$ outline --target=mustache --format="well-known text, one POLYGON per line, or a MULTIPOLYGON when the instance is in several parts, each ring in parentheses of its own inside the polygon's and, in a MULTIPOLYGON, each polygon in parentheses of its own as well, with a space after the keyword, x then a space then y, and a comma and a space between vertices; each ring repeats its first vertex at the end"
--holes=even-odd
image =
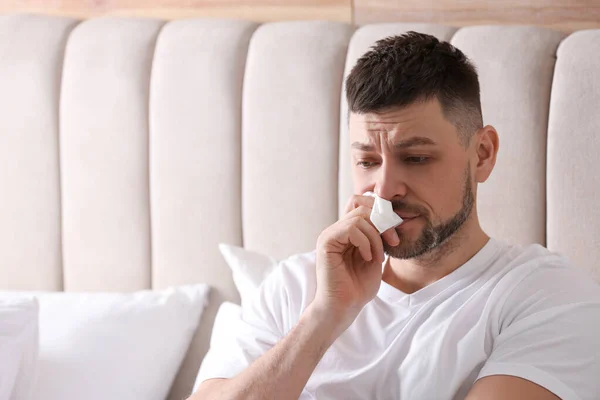
POLYGON ((413 214, 419 214, 425 216, 428 214, 428 210, 423 207, 416 205, 412 205, 405 202, 401 200, 391 200, 392 207, 394 211, 401 212, 405 212, 413 214))

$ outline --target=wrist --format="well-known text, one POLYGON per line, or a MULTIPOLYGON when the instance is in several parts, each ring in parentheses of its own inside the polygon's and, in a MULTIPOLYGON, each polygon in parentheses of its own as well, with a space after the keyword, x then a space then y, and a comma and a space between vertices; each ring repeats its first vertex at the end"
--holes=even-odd
POLYGON ((341 310, 336 311, 333 307, 328 307, 316 301, 313 301, 302 314, 301 321, 314 327, 315 333, 324 339, 328 347, 350 326, 354 319, 355 318, 348 317, 348 313, 341 310))

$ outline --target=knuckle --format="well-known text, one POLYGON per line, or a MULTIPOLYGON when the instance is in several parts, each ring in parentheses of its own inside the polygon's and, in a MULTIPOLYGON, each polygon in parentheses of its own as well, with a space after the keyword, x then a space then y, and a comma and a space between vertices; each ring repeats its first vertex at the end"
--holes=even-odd
POLYGON ((330 235, 329 230, 330 232, 330 228, 327 228, 321 232, 317 238, 317 247, 321 247, 321 245, 327 241, 330 235))
POLYGON ((361 197, 355 194, 354 194, 352 195, 351 195, 350 199, 349 199, 351 203, 356 203, 360 198, 361 197))
POLYGON ((349 228, 356 228, 358 224, 360 224, 362 219, 364 219, 360 216, 354 216, 349 220, 350 224, 349 228))
POLYGON ((349 198, 346 204, 346 212, 349 212, 353 210, 361 207, 365 207, 367 205, 372 204, 371 198, 365 198, 365 197, 361 195, 354 194, 349 197, 349 198))
POLYGON ((357 197, 356 195, 352 195, 348 200, 346 204, 345 211, 347 213, 352 211, 358 205, 357 202, 357 197))
POLYGON ((356 209, 362 214, 369 214, 371 210, 369 207, 362 205, 361 205, 356 209))

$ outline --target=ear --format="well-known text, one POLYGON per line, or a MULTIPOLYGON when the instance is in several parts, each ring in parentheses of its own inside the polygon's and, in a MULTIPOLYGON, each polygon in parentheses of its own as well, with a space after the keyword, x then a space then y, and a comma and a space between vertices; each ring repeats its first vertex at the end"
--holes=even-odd
POLYGON ((489 177, 495 165, 499 146, 499 138, 496 130, 492 125, 487 125, 477 131, 474 138, 474 142, 476 158, 475 178, 476 182, 481 183, 486 181, 489 177))

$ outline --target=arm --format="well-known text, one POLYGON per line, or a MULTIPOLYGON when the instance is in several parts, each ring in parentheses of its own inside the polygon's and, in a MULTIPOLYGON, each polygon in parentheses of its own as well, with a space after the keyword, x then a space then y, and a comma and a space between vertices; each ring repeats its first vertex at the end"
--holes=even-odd
POLYGON ((311 305, 307 309, 296 327, 274 347, 255 361, 251 366, 232 379, 214 379, 206 381, 200 386, 198 392, 189 400, 212 399, 282 399, 298 399, 307 381, 325 352, 340 333, 339 328, 340 324, 333 320, 325 313, 319 311, 315 306, 311 305))
POLYGON ((504 375, 496 375, 483 378, 477 381, 467 396, 465 400, 561 400, 560 398, 544 388, 536 384, 524 379, 516 377, 504 375))
MULTIPOLYGON (((362 198, 352 200, 352 209, 344 217, 328 228, 318 237, 316 257, 316 292, 311 303, 300 316, 298 323, 285 337, 272 340, 273 335, 268 335, 268 340, 244 336, 243 332, 237 332, 238 342, 246 342, 247 346, 237 348, 238 352, 237 358, 252 362, 245 369, 236 371, 237 375, 228 375, 227 367, 204 377, 230 376, 230 379, 210 379, 201 384, 197 392, 190 400, 213 399, 298 399, 315 368, 327 350, 342 332, 349 327, 365 304, 375 296, 381 282, 381 264, 384 259, 382 238, 369 220, 373 198, 358 196, 362 198), (262 349, 266 341, 270 345, 262 349)), ((262 319, 257 320, 253 317, 255 324, 260 326, 263 321, 272 319, 273 315, 263 313, 262 319)), ((227 343, 220 353, 227 353, 227 345, 236 347, 236 343, 227 343)), ((230 359, 217 362, 221 366, 225 366, 230 359)), ((269 296, 267 303, 277 300, 269 296)), ((213 362, 219 355, 214 353, 213 362)), ((385 237, 392 233, 386 232, 385 237)))

